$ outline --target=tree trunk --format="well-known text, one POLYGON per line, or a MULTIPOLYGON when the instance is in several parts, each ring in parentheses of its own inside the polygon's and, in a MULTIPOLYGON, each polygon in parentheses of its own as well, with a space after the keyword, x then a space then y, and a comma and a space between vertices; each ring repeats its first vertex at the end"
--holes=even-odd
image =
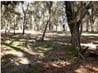
POLYGON ((80 45, 80 39, 79 28, 76 27, 78 26, 74 26, 73 29, 73 31, 71 31, 71 39, 72 47, 76 49, 80 49, 81 48, 80 45))
POLYGON ((69 2, 65 2, 66 8, 66 12, 68 24, 70 29, 71 35, 71 39, 72 47, 75 49, 80 49, 80 30, 79 32, 80 21, 78 22, 77 23, 74 19, 75 17, 71 7, 71 3, 69 2), (73 22, 72 23, 72 21, 73 21, 73 22))
POLYGON ((6 30, 7 30, 7 26, 5 22, 4 21, 5 24, 5 36, 7 31, 6 30))
POLYGON ((49 31, 51 31, 51 22, 49 25, 49 31))
POLYGON ((6 24, 4 20, 4 23, 5 27, 4 25, 5 32, 5 36, 6 34, 6 24))
POLYGON ((49 22, 49 20, 48 20, 45 27, 42 37, 41 41, 42 40, 43 42, 45 35, 49 22))
POLYGON ((90 20, 91 32, 94 32, 94 28, 93 25, 94 25, 93 16, 90 20))
POLYGON ((83 30, 83 24, 81 22, 80 26, 80 30, 79 28, 80 33, 79 33, 81 37, 81 34, 83 30))
POLYGON ((87 19, 86 30, 87 33, 89 30, 89 19, 87 19))
POLYGON ((14 24, 14 36, 15 34, 15 22, 14 24))
POLYGON ((48 9, 49 13, 49 18, 46 24, 45 29, 43 33, 41 41, 42 40, 43 42, 45 35, 46 31, 49 23, 50 23, 51 13, 52 1, 48 2, 50 3, 47 2, 47 7, 49 7, 49 11, 48 9))
POLYGON ((82 21, 83 20, 79 20, 78 23, 75 19, 75 16, 73 10, 72 12, 71 3, 69 2, 65 2, 66 8, 66 12, 68 24, 70 29, 71 35, 71 45, 73 46, 71 46, 73 50, 74 52, 75 50, 74 54, 79 57, 83 59, 84 59, 84 57, 81 53, 80 39, 80 32, 79 28, 82 21))
POLYGON ((63 26, 63 31, 65 31, 65 24, 63 24, 63 25, 62 28, 63 26))
POLYGON ((23 23, 23 34, 25 34, 25 30, 24 25, 23 23))
POLYGON ((21 34, 25 34, 25 17, 26 17, 24 12, 24 17, 23 28, 23 33, 21 34))
POLYGON ((56 26, 56 33, 57 31, 57 24, 56 26))

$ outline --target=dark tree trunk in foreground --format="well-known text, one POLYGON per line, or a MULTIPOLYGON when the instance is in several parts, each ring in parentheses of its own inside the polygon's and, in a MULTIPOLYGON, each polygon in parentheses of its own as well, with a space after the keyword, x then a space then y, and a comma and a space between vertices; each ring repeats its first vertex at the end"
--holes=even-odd
POLYGON ((84 58, 80 51, 81 48, 80 43, 80 33, 79 29, 80 23, 81 21, 76 22, 75 20, 75 16, 73 10, 72 12, 72 7, 70 2, 65 2, 66 8, 66 12, 68 24, 70 29, 71 35, 71 46, 74 52, 75 50, 75 53, 74 54, 82 58, 83 60, 84 58))
POLYGON ((83 12, 80 13, 79 15, 77 15, 79 11, 79 8, 77 8, 77 12, 74 6, 74 2, 72 3, 72 2, 69 2, 67 1, 65 2, 65 5, 66 5, 66 16, 67 16, 68 25, 69 25, 70 31, 71 32, 71 43, 72 43, 72 48, 77 51, 77 55, 79 55, 79 57, 81 57, 82 59, 84 59, 83 55, 83 56, 81 51, 82 51, 81 46, 80 46, 80 29, 79 29, 82 24, 82 21, 88 11, 88 9, 86 8, 91 7, 92 2, 89 2, 89 4, 86 5, 84 4, 84 6, 80 9, 81 12, 81 9, 82 9, 83 12), (79 16, 79 19, 77 19, 77 16, 79 16), (79 16, 80 15, 80 16, 79 16))
POLYGON ((79 29, 79 24, 78 23, 74 21, 74 17, 71 7, 72 9, 71 4, 70 2, 65 2, 66 8, 66 12, 68 24, 70 29, 71 35, 71 39, 72 47, 75 49, 80 48, 80 35, 79 32, 80 34, 79 29))
POLYGON ((78 47, 80 50, 80 39, 79 28, 78 29, 75 25, 73 28, 73 31, 71 31, 71 39, 72 47, 77 49, 78 47))

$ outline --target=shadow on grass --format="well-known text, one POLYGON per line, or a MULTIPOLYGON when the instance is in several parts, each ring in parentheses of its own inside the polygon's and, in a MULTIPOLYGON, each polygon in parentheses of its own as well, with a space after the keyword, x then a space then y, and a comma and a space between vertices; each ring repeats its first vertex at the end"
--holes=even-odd
POLYGON ((16 50, 17 51, 19 51, 31 56, 32 56, 32 55, 26 52, 26 51, 16 47, 10 45, 5 43, 0 43, 2 44, 12 48, 16 50))
POLYGON ((18 58, 18 56, 10 54, 8 54, 1 57, 1 67, 4 68, 6 64, 7 65, 11 60, 18 58))
MULTIPOLYGON (((39 60, 40 59, 35 60, 36 62, 38 61, 42 62, 34 65, 30 65, 33 63, 31 61, 31 64, 23 64, 19 63, 19 65, 17 65, 9 70, 5 69, 4 70, 6 71, 1 73, 14 73, 12 72, 17 73, 78 73, 75 71, 79 68, 82 63, 78 62, 80 61, 76 59, 72 60, 71 59, 69 60, 65 59, 67 58, 65 52, 66 48, 67 49, 69 45, 68 43, 70 43, 70 37, 68 36, 69 37, 62 36, 58 36, 54 37, 47 37, 51 39, 49 40, 39 42, 35 41, 37 42, 26 42, 29 43, 31 46, 32 51, 39 53, 44 53, 44 57, 43 58, 39 60), (69 62, 71 63, 69 65, 65 64, 66 63, 61 62, 61 64, 56 63, 58 64, 53 63, 55 62, 59 62, 59 61, 69 62), (67 44, 63 44, 66 42, 67 42, 67 44), (19 68, 17 71, 17 67, 19 68), (70 62, 71 60, 73 62, 70 62), (53 62, 52 63, 52 64, 49 63, 53 62)), ((9 44, 7 44, 3 42, 4 43, 0 43, 3 44, 16 50, 17 51, 19 51, 25 54, 25 55, 29 55, 27 56, 26 57, 30 62, 35 56, 22 49, 15 47, 10 44, 14 43, 12 42, 9 44)), ((15 36, 11 37, 9 36, 10 39, 14 39, 18 41, 21 41, 19 40, 23 39, 27 41, 32 40, 30 39, 35 40, 35 38, 31 38, 19 36, 13 37, 15 36)), ((94 40, 93 39, 97 40, 97 37, 86 37, 88 38, 84 38, 88 41, 87 39, 92 40, 90 39, 94 40)), ((89 71, 93 72, 92 71, 96 73, 98 73, 98 71, 89 69, 87 70, 89 71)), ((88 61, 84 64, 86 65, 89 64, 88 61)), ((85 40, 84 42, 86 42, 85 40)), ((25 47, 27 47, 26 45, 25 47)))
POLYGON ((93 69, 93 68, 86 67, 89 63, 90 65, 94 63, 90 62, 91 63, 87 62, 83 63, 76 59, 76 58, 71 61, 73 62, 68 62, 71 64, 68 64, 67 60, 66 62, 63 61, 59 62, 61 61, 54 62, 48 61, 50 62, 43 62, 32 65, 28 68, 28 71, 25 69, 18 71, 15 72, 17 73, 25 73, 23 72, 28 73, 28 72, 31 73, 90 73, 91 72, 98 73, 98 71, 93 69), (82 71, 81 69, 79 71, 79 68, 81 68, 81 66, 83 66, 82 71))
POLYGON ((65 50, 70 46, 67 44, 62 44, 58 42, 51 40, 46 40, 42 41, 33 43, 33 45, 31 45, 32 50, 36 52, 41 53, 47 54, 52 51, 55 50, 65 50))

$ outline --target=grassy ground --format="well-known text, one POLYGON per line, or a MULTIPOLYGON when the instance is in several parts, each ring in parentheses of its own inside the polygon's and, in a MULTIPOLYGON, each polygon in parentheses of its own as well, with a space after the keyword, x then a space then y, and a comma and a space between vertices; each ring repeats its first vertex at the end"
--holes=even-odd
MULTIPOLYGON (((11 34, 6 36, 3 34, 2 33, 1 42, 1 51, 2 51, 1 55, 1 59, 2 73, 98 73, 98 57, 86 57, 86 58, 85 62, 78 58, 73 55, 72 51, 69 51, 70 41, 70 34, 68 33, 47 33, 46 36, 45 41, 38 41, 37 38, 38 38, 42 35, 40 34, 24 34, 26 35, 19 34, 13 35, 11 34)), ((92 41, 97 47, 98 45, 98 38, 97 34, 85 33, 84 33, 81 38, 81 42, 85 44, 91 43, 92 41)))

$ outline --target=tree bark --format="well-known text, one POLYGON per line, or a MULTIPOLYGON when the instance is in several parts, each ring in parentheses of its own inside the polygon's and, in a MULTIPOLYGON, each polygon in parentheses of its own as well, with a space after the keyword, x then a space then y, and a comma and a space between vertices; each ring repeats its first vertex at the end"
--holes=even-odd
POLYGON ((24 9, 22 4, 22 9, 24 14, 24 18, 23 27, 23 33, 21 34, 25 34, 26 22, 26 14, 28 10, 29 3, 28 3, 26 11, 24 9))
POLYGON ((15 22, 14 24, 14 36, 15 34, 15 22))
POLYGON ((5 36, 7 31, 6 30, 7 30, 7 26, 5 22, 4 20, 5 27, 5 36))
POLYGON ((45 27, 42 37, 41 41, 42 40, 43 42, 45 35, 49 22, 49 20, 48 20, 45 27))
POLYGON ((41 40, 43 41, 44 39, 47 28, 50 21, 51 16, 51 12, 52 2, 50 0, 49 4, 47 1, 47 6, 49 10, 49 18, 47 22, 42 36, 41 40))
POLYGON ((80 45, 80 35, 79 28, 77 28, 76 24, 73 28, 73 31, 71 31, 71 39, 72 47, 76 49, 80 49, 81 48, 80 45))
POLYGON ((80 33, 79 29, 80 21, 77 22, 73 19, 75 18, 74 14, 72 10, 71 3, 69 2, 65 2, 66 8, 66 12, 68 24, 70 29, 71 35, 71 39, 72 47, 75 49, 80 49, 80 33))
POLYGON ((87 33, 89 30, 88 31, 89 27, 89 20, 87 18, 86 30, 87 33))
POLYGON ((25 17, 26 17, 24 12, 24 16, 23 27, 23 33, 21 34, 25 34, 25 17))
POLYGON ((15 17, 14 26, 14 34, 15 36, 15 31, 16 27, 17 23, 16 25, 17 22, 15 17))

